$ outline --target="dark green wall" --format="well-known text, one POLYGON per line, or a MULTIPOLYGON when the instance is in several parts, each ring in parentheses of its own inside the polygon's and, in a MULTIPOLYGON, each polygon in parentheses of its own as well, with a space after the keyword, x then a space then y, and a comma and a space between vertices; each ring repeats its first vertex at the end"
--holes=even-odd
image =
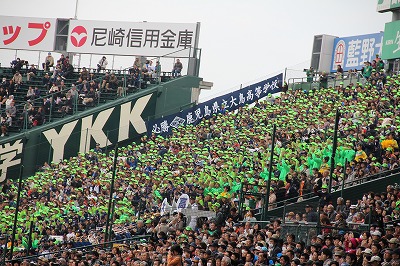
POLYGON ((201 78, 194 77, 190 76, 185 76, 180 78, 179 78, 167 83, 162 84, 162 93, 159 93, 159 99, 156 106, 156 118, 158 118, 176 113, 180 111, 180 107, 186 107, 187 109, 189 103, 191 103, 191 94, 192 88, 198 88, 201 78))

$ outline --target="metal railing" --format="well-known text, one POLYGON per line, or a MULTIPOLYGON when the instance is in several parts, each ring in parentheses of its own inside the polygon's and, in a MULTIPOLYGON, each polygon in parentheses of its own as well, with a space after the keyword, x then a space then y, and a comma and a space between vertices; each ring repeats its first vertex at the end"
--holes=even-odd
POLYGON ((345 86, 359 82, 365 85, 366 79, 358 72, 345 72, 344 74, 339 76, 333 75, 327 75, 326 78, 327 78, 326 82, 321 81, 321 76, 317 73, 311 77, 293 78, 288 78, 288 87, 293 90, 300 90, 298 89, 309 91, 307 90, 317 89, 323 87, 335 87, 341 85, 345 86))
MULTIPOLYGON (((83 102, 84 96, 83 91, 79 91, 86 85, 77 83, 76 88, 78 95, 74 98, 71 94, 71 102, 69 102, 68 96, 71 92, 73 86, 70 86, 60 91, 54 92, 50 92, 50 88, 45 85, 38 85, 36 86, 32 83, 30 87, 36 87, 41 91, 39 97, 30 97, 26 96, 27 90, 24 95, 19 96, 17 100, 25 102, 15 106, 17 110, 17 116, 13 122, 13 126, 17 128, 18 127, 20 131, 25 131, 36 125, 33 125, 33 120, 29 118, 30 105, 37 110, 44 106, 45 101, 49 101, 49 109, 47 113, 43 112, 44 116, 40 122, 40 125, 53 121, 56 118, 64 117, 65 115, 77 113, 80 109, 79 108, 84 106, 83 102), (46 92, 42 93, 44 89, 46 92)), ((98 85, 98 88, 95 92, 95 97, 91 105, 95 106, 108 99, 110 99, 108 93, 104 93, 105 90, 101 88, 102 83, 104 76, 100 76, 92 80, 98 85)), ((88 81, 86 89, 89 90, 89 83, 92 81, 88 81)), ((73 84, 76 82, 70 82, 73 84)), ((1 112, 6 110, 0 110, 1 112)), ((18 97, 14 97, 14 99, 18 97)))
MULTIPOLYGON (((393 175, 400 174, 400 168, 394 168, 396 169, 381 172, 374 175, 368 176, 358 180, 352 181, 343 182, 340 185, 331 187, 335 190, 331 190, 331 194, 336 192, 341 194, 336 196, 343 196, 343 191, 348 188, 363 184, 387 177, 393 175)), ((312 193, 307 194, 308 198, 303 198, 303 200, 297 200, 301 197, 297 197, 294 203, 287 200, 284 201, 283 206, 277 208, 282 210, 282 216, 284 217, 288 212, 293 211, 297 211, 300 209, 304 210, 304 205, 309 204, 316 206, 314 207, 319 207, 319 197, 312 193)))
MULTIPOLYGON (((280 235, 284 237, 290 234, 295 236, 295 241, 304 241, 306 245, 310 245, 312 239, 318 235, 322 234, 322 231, 325 230, 330 231, 336 234, 343 232, 356 232, 360 234, 364 231, 369 231, 369 226, 366 224, 359 224, 360 226, 364 225, 366 227, 357 229, 348 227, 339 227, 322 225, 318 223, 306 222, 289 222, 282 220, 280 227, 280 235)), ((252 224, 258 224, 265 229, 267 227, 274 222, 272 221, 252 221, 252 224)))
POLYGON ((320 83, 317 78, 314 77, 311 82, 309 79, 310 78, 303 77, 305 78, 289 78, 288 81, 288 85, 289 89, 296 90, 305 90, 307 91, 320 88, 320 83))
MULTIPOLYGON (((315 207, 319 206, 319 198, 314 192, 310 192, 305 194, 273 203, 277 206, 273 209, 276 211, 278 209, 282 210, 282 217, 284 218, 287 212, 299 209, 301 205, 302 206, 306 204, 311 204, 315 205, 315 207)), ((381 178, 400 173, 400 167, 394 169, 380 172, 374 175, 364 177, 360 179, 348 181, 344 180, 342 183, 332 187, 331 193, 340 191, 342 197, 344 189, 350 187, 354 185, 359 185, 369 181, 373 181, 381 178)), ((264 200, 266 193, 255 193, 248 191, 243 190, 242 188, 252 184, 243 181, 242 186, 240 193, 239 202, 239 211, 242 212, 244 202, 244 198, 247 196, 259 197, 264 200)), ((265 205, 261 204, 263 207, 255 210, 255 214, 264 213, 265 205)))
MULTIPOLYGON (((83 255, 84 254, 88 253, 98 248, 105 249, 111 249, 113 244, 121 243, 130 245, 131 243, 136 242, 142 240, 146 240, 146 241, 152 236, 148 235, 144 235, 140 236, 137 236, 130 238, 123 239, 110 241, 97 244, 91 244, 73 248, 63 249, 53 252, 48 252, 41 254, 31 255, 33 256, 14 257, 10 260, 2 260, 7 263, 17 261, 15 260, 22 261, 26 260, 33 261, 37 260, 40 257, 49 257, 60 256, 62 252, 68 250, 69 252, 74 251, 81 251, 83 255)), ((4 256, 8 255, 4 252, 4 256)))
POLYGON ((359 82, 362 84, 365 84, 367 80, 361 75, 361 73, 356 72, 358 73, 352 72, 354 73, 348 73, 349 72, 346 73, 340 77, 332 77, 328 79, 328 87, 330 86, 335 87, 341 85, 342 81, 343 83, 344 87, 345 86, 359 82))

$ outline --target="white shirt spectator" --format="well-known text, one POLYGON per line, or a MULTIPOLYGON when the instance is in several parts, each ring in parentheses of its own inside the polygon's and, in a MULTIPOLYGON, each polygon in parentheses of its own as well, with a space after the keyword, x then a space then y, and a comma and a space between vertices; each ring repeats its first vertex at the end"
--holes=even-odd
POLYGON ((75 232, 71 232, 66 235, 67 239, 67 241, 69 241, 75 239, 75 235, 76 237, 75 232))
POLYGON ((14 96, 12 95, 10 95, 8 99, 7 99, 5 103, 6 109, 12 104, 10 103, 14 101, 14 96))

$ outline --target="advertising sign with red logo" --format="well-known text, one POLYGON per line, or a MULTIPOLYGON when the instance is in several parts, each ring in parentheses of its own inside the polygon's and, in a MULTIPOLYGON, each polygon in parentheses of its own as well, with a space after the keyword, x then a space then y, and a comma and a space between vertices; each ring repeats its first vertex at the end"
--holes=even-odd
POLYGON ((56 19, 44 18, 16 17, 8 16, 0 16, 0 48, 7 49, 35 50, 44 51, 52 51, 54 48, 55 33, 56 25, 56 19))
POLYGON ((67 52, 80 53, 88 53, 116 55, 134 55, 161 56, 183 50, 189 50, 195 46, 196 40, 196 23, 163 23, 141 22, 121 22, 99 21, 70 20, 69 32, 67 48, 67 52))
POLYGON ((375 58, 378 53, 379 57, 382 53, 383 32, 378 33, 348 37, 344 37, 336 38, 334 42, 333 51, 332 66, 331 71, 335 72, 337 70, 337 66, 340 64, 344 71, 347 71, 351 69, 355 69, 360 70, 366 61, 372 62, 375 58))

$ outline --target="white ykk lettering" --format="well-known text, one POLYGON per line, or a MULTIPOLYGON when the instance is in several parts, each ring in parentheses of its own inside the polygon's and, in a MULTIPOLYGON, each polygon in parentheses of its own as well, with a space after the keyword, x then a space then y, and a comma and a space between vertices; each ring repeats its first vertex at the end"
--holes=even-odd
POLYGON ((121 105, 120 120, 120 127, 119 132, 118 141, 122 141, 129 138, 129 126, 131 123, 139 135, 140 134, 147 132, 146 124, 141 116, 143 111, 146 106, 152 95, 150 94, 137 100, 133 108, 131 110, 131 103, 129 102, 121 105))
POLYGON ((76 120, 71 122, 64 125, 61 129, 59 133, 57 133, 57 132, 54 128, 43 132, 43 134, 51 145, 53 149, 53 161, 56 162, 62 159, 63 159, 64 153, 64 147, 76 125, 78 121, 79 120, 76 120))
POLYGON ((87 152, 90 150, 90 146, 91 136, 102 147, 113 144, 111 142, 107 137, 103 130, 104 125, 108 120, 114 108, 110 108, 99 113, 94 122, 92 124, 93 115, 82 118, 81 134, 80 143, 80 152, 87 152))

